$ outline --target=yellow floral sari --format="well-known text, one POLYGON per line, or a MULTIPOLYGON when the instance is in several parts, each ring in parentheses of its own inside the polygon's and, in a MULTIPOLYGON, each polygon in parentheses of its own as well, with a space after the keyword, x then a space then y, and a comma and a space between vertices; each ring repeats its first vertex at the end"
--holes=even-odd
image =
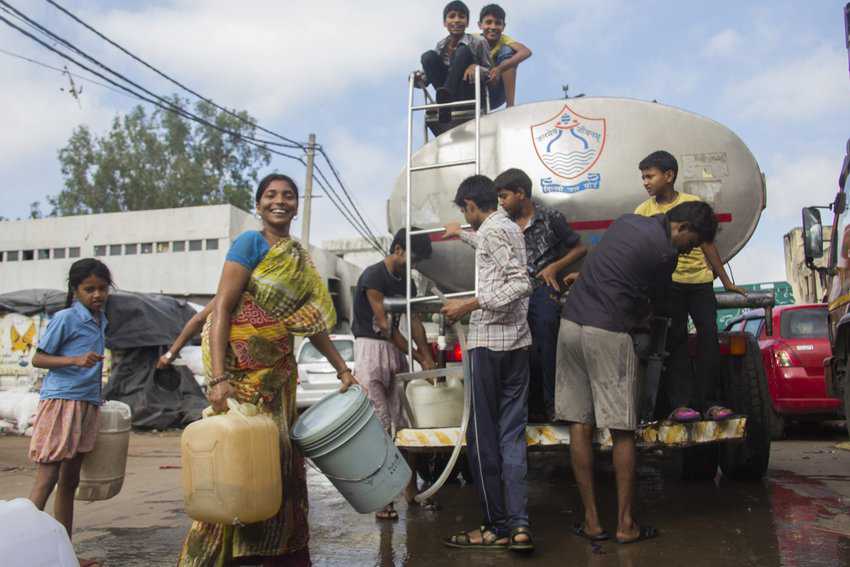
MULTIPOLYGON (((336 316, 329 293, 306 251, 295 240, 287 239, 275 244, 252 273, 246 289, 232 315, 229 341, 226 353, 226 369, 233 377, 230 382, 235 389, 237 401, 252 403, 279 424, 282 438, 281 463, 284 486, 282 506, 277 515, 263 522, 244 526, 228 526, 194 521, 189 531, 177 564, 182 567, 221 566, 231 564, 234 558, 292 556, 293 564, 308 564, 308 501, 303 457, 288 440, 288 432, 296 417, 296 394, 297 367, 293 352, 293 335, 310 336, 334 328, 336 316)), ((212 317, 208 317, 203 333, 202 347, 206 374, 211 377, 209 332, 212 317)))

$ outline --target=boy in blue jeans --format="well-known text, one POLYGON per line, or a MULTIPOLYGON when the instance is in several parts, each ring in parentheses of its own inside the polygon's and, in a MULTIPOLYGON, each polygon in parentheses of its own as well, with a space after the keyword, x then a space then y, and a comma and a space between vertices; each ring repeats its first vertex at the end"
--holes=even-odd
POLYGON ((494 65, 489 71, 488 84, 490 103, 490 108, 495 109, 506 103, 507 107, 515 105, 516 79, 518 65, 533 54, 525 45, 504 34, 506 15, 504 9, 496 4, 488 4, 481 10, 478 25, 490 48, 490 55, 494 65))
MULTIPOLYGON (((444 25, 450 34, 438 42, 435 48, 424 53, 421 58, 423 72, 417 72, 417 83, 424 88, 429 84, 435 85, 436 99, 438 103, 475 99, 475 65, 480 66, 485 73, 493 67, 488 43, 484 38, 466 33, 469 20, 469 9, 462 1, 454 0, 446 5, 443 11, 444 25)), ((442 108, 439 112, 439 122, 448 122, 451 118, 451 108, 442 108)), ((481 78, 486 81, 489 76, 485 75, 481 78)))

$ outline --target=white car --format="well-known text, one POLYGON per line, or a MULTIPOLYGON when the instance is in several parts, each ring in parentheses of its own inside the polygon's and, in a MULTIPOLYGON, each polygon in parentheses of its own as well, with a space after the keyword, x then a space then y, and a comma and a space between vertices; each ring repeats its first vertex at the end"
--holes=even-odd
MULTIPOLYGON (((337 390, 340 385, 335 369, 310 341, 305 339, 299 346, 296 356, 296 360, 298 368, 298 381, 296 397, 296 402, 299 409, 308 408, 325 396, 337 390)), ((351 370, 355 370, 354 351, 354 335, 331 335, 330 338, 334 346, 351 370)))

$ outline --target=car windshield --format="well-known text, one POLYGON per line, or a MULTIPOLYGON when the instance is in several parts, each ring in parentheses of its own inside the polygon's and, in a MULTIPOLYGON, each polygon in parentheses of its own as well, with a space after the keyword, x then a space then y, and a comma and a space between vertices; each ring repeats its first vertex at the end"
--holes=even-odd
MULTIPOLYGON (((318 363, 327 362, 326 358, 315 347, 311 342, 306 342, 300 351, 298 363, 318 363)), ((343 359, 347 362, 354 362, 354 345, 352 340, 348 339, 336 339, 332 341, 334 347, 340 354, 343 359)))
POLYGON ((826 338, 828 335, 828 324, 827 311, 822 308, 814 308, 810 309, 797 309, 783 312, 781 315, 781 336, 785 338, 797 339, 826 338))

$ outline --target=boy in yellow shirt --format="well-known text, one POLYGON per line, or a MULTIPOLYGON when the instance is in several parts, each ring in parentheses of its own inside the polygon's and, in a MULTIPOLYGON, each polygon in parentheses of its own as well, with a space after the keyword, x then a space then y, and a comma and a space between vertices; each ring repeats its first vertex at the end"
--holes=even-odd
MULTIPOLYGON (((745 295, 745 291, 730 280, 714 243, 706 243, 686 254, 680 255, 669 292, 668 313, 672 320, 668 335, 667 349, 670 353, 666 373, 661 388, 673 410, 669 419, 678 422, 699 421, 702 411, 705 418, 718 421, 729 418, 733 412, 714 400, 718 394, 719 350, 716 323, 717 304, 713 289, 713 281, 717 276, 726 290, 745 295), (695 381, 691 374, 688 352, 688 318, 689 314, 697 331, 697 354, 695 362, 695 381)), ((636 208, 635 214, 646 216, 661 214, 684 202, 701 200, 696 196, 675 191, 675 182, 678 172, 678 164, 674 156, 665 151, 655 151, 642 160, 639 165, 644 186, 650 197, 636 208)))
POLYGON ((494 109, 506 103, 507 107, 512 107, 515 103, 517 69, 519 64, 531 56, 532 52, 523 44, 504 33, 506 16, 504 9, 496 4, 488 4, 481 9, 478 25, 489 46, 491 59, 495 65, 489 70, 488 86, 490 101, 490 108, 494 109))

